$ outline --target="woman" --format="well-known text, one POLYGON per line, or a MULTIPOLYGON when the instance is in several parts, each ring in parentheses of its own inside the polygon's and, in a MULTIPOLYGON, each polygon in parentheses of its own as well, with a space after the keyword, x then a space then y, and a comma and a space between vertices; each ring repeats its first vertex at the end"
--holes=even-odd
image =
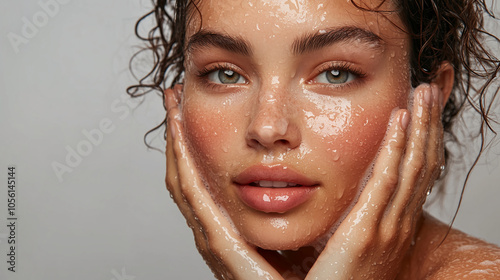
MULTIPOLYGON (((158 60, 152 73, 153 82, 139 85, 160 88, 168 82, 164 95, 167 112, 167 187, 193 231, 198 249, 218 279, 455 279, 465 276, 492 279, 500 277, 500 249, 459 232, 423 213, 422 205, 445 166, 444 134, 450 137, 452 121, 466 99, 478 97, 484 102, 487 87, 497 72, 499 63, 477 40, 481 32, 481 10, 485 6, 479 1, 349 1, 342 0, 297 1, 200 1, 157 1, 154 12, 158 25, 147 37, 158 60), (475 90, 466 87, 472 78, 482 78, 484 87, 475 90), (481 71, 473 68, 476 61, 481 71)), ((486 108, 480 107, 483 121, 487 121, 486 108)))

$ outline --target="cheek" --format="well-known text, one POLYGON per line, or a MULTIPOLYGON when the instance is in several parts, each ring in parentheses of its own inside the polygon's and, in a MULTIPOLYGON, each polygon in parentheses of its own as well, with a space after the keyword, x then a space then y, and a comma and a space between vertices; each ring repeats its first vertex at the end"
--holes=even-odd
POLYGON ((329 189, 339 200, 344 195, 351 197, 357 190, 359 184, 366 174, 378 151, 385 134, 387 126, 387 122, 390 114, 386 116, 377 116, 377 120, 373 118, 373 114, 380 113, 366 111, 358 115, 354 111, 342 131, 339 126, 339 133, 335 135, 331 135, 327 137, 318 137, 315 142, 314 149, 323 152, 318 155, 324 163, 319 168, 325 179, 337 187, 329 189))
POLYGON ((372 162, 375 156, 379 150, 387 131, 393 114, 399 109, 407 108, 408 101, 408 97, 411 87, 402 76, 399 83, 392 82, 376 84, 373 91, 369 90, 362 98, 357 98, 352 101, 352 131, 348 134, 350 139, 345 139, 346 142, 350 142, 350 154, 365 162, 372 162))
POLYGON ((304 126, 306 131, 304 134, 312 145, 313 150, 319 151, 323 151, 329 154, 328 158, 331 163, 339 161, 343 163, 347 161, 351 161, 355 157, 357 161, 370 156, 370 149, 375 145, 380 144, 380 138, 385 132, 385 128, 388 118, 388 114, 384 114, 384 110, 370 110, 370 107, 366 109, 345 98, 333 98, 322 96, 316 96, 316 100, 308 98, 315 101, 313 106, 307 106, 311 109, 303 109, 304 126))
POLYGON ((362 110, 358 109, 353 111, 352 122, 348 130, 339 141, 346 146, 342 149, 344 157, 346 161, 352 161, 353 168, 363 171, 366 169, 367 165, 371 163, 379 149, 387 130, 388 124, 393 107, 384 109, 379 107, 380 108, 366 108, 362 110))
POLYGON ((191 99, 183 103, 182 111, 183 125, 188 146, 204 179, 210 182, 216 182, 226 177, 227 167, 225 164, 234 154, 234 145, 239 142, 235 140, 240 132, 236 125, 231 117, 231 112, 226 110, 221 106, 212 106, 202 100, 191 99))
POLYGON ((225 137, 223 137, 227 130, 225 125, 226 119, 223 115, 203 107, 203 105, 192 102, 184 104, 182 114, 184 129, 187 137, 187 141, 192 150, 195 154, 195 158, 202 157, 206 160, 211 160, 214 155, 218 154, 224 150, 225 142, 225 137))
POLYGON ((400 90, 386 91, 386 95, 369 98, 365 95, 360 98, 334 98, 326 96, 318 96, 308 99, 314 101, 309 103, 308 110, 303 110, 304 116, 304 126, 313 150, 324 152, 319 155, 325 163, 321 168, 322 174, 334 174, 337 178, 342 177, 345 184, 356 185, 374 159, 378 151, 386 133, 391 115, 396 108, 406 108, 408 87, 400 90))
POLYGON ((310 96, 309 98, 314 104, 312 109, 303 109, 304 116, 306 127, 315 134, 323 138, 336 137, 343 134, 352 124, 352 108, 350 100, 338 98, 334 99, 324 96, 314 96, 314 98, 310 96))

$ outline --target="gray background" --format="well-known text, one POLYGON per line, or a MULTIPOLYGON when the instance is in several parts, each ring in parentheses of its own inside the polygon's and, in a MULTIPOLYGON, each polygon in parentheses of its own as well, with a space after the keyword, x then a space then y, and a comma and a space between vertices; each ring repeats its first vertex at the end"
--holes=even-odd
MULTIPOLYGON (((130 279, 210 279, 212 275, 195 249, 192 235, 164 186, 165 161, 162 153, 147 149, 143 143, 142 135, 162 120, 164 115, 160 97, 153 95, 143 100, 140 106, 124 97, 125 88, 135 82, 128 70, 129 59, 139 43, 133 34, 134 23, 151 7, 149 1, 114 0, 102 1, 59 0, 56 11, 48 15, 38 1, 3 1, 0 6, 0 279, 50 279, 54 280, 83 279, 121 280, 130 279), (7 272, 7 166, 12 164, 17 167, 17 273, 7 272), (69 148, 75 150, 79 147, 87 154, 59 179, 51 166, 54 162, 65 163, 69 148), (108 122, 108 131, 89 149, 87 137, 84 132, 99 129, 101 122, 108 122), (28 37, 22 35, 25 20, 38 23, 28 37), (25 40, 16 47, 9 39, 14 32, 25 40)), ((499 197, 500 170, 496 156, 500 151, 498 144, 475 171, 468 186, 455 227, 493 243, 500 244, 499 197)), ((456 205, 458 189, 448 188, 443 208, 436 204, 431 210, 448 223, 456 205)), ((154 145, 162 147, 161 135, 155 134, 154 145)))

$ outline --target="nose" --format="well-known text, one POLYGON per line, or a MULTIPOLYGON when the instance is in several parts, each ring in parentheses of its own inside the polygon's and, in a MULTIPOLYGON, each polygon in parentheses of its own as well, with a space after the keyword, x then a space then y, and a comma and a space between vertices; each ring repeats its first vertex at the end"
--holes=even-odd
POLYGON ((290 149, 297 148, 301 142, 301 134, 298 126, 293 116, 293 111, 290 107, 285 97, 278 97, 272 94, 259 98, 251 116, 251 120, 246 132, 246 141, 249 146, 254 148, 277 149, 290 149))

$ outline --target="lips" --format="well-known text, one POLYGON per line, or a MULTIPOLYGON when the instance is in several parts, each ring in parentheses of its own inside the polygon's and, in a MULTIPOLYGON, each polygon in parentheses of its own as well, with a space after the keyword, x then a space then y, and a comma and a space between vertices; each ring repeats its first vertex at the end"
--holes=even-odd
POLYGON ((242 201, 248 206, 258 211, 269 213, 273 212, 278 213, 284 213, 293 209, 306 202, 312 195, 319 183, 285 166, 280 165, 270 166, 256 165, 245 170, 234 179, 237 189, 237 194, 242 201))

